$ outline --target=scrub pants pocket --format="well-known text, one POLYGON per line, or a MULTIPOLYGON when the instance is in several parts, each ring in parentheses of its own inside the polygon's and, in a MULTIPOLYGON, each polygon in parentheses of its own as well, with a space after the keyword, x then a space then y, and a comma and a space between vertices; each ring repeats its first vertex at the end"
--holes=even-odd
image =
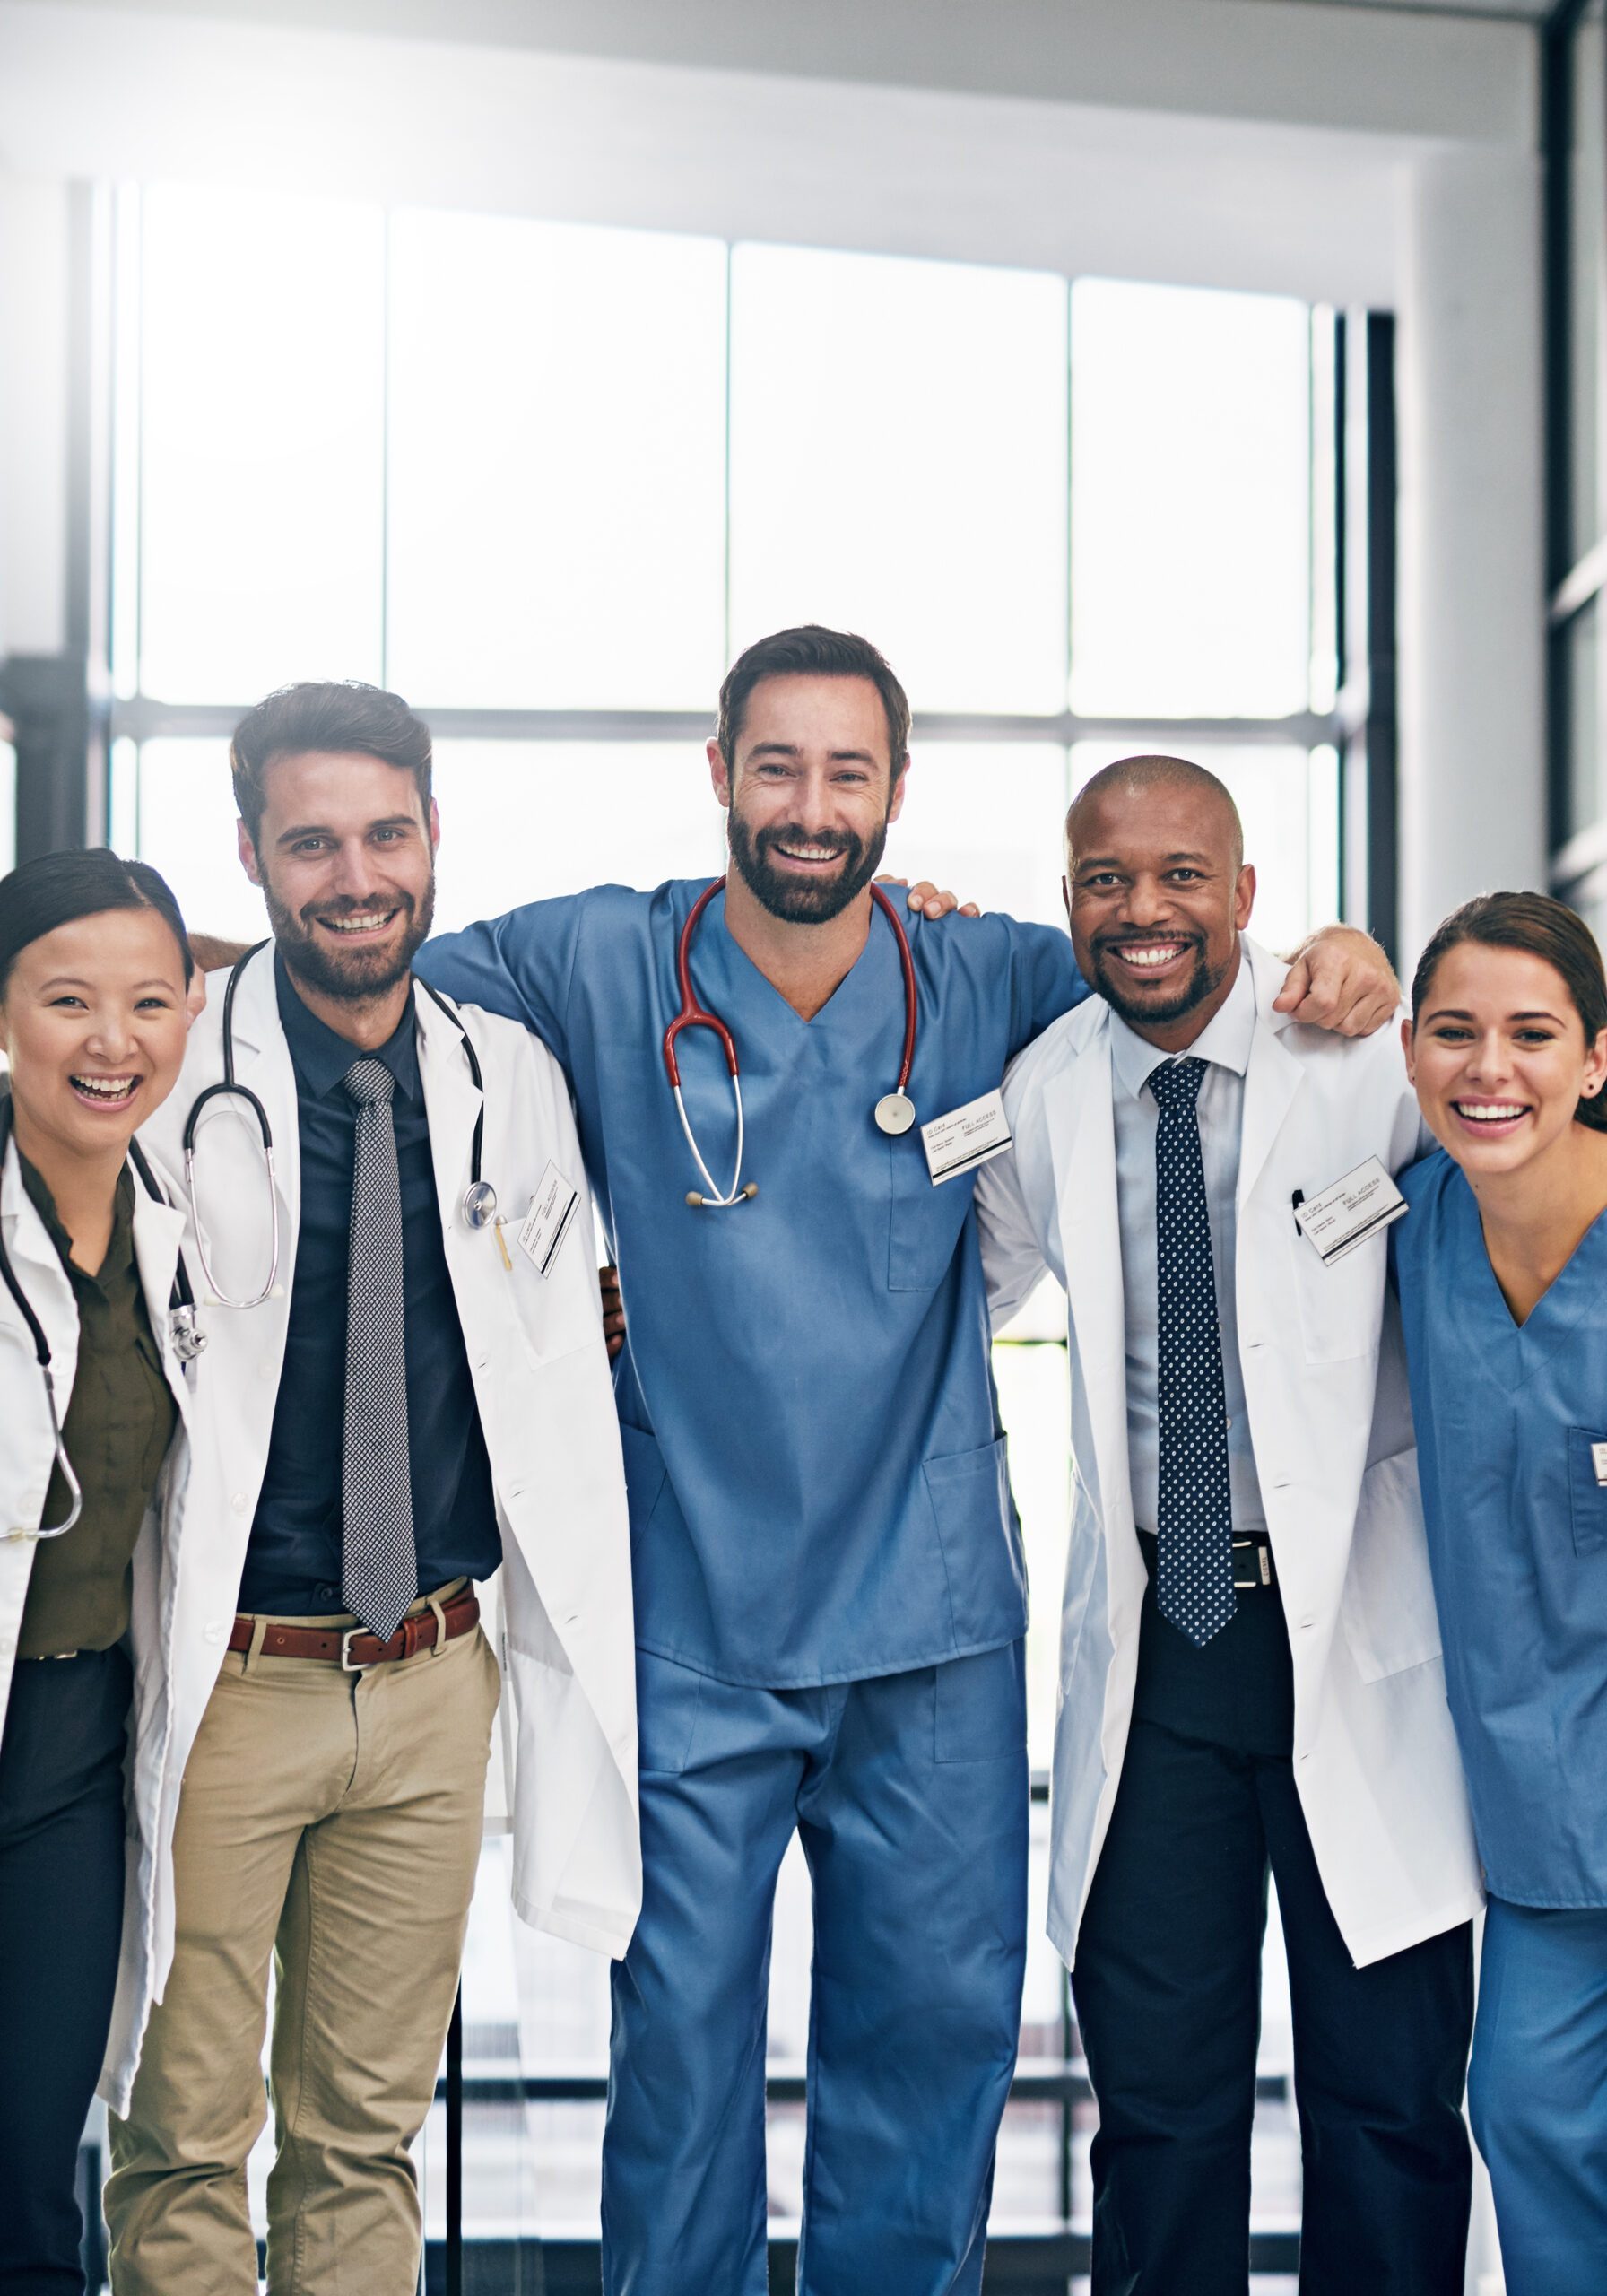
POLYGON ((1020 1756, 1025 1745, 1024 1640, 1000 1648, 949 1661, 934 1668, 934 1759, 939 1764, 1001 1760, 1020 1756))
POLYGON ((690 1761, 701 1700, 703 1677, 693 1670, 656 1654, 638 1648, 636 1655, 639 1771, 675 1777, 684 1772, 690 1761))

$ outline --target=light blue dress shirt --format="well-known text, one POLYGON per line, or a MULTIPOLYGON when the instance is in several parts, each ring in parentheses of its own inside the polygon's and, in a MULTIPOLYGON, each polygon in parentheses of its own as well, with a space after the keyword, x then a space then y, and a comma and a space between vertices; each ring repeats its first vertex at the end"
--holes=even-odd
MULTIPOLYGON (((724 1210, 688 1208, 685 1192, 699 1185, 665 1074, 662 1038, 679 1007, 675 953, 681 927, 703 884, 677 880, 647 894, 613 887, 533 905, 425 945, 415 970, 445 992, 526 1021, 552 1049, 570 1078, 586 1166, 620 1269, 630 1337, 615 1370, 628 1480, 638 1646, 728 1682, 793 1689, 922 1667, 1011 1643, 1025 1631, 1025 1578, 990 1373, 987 1313, 972 1207, 973 1175, 931 1185, 917 1130, 890 1140, 872 1118, 899 1071, 906 1005, 897 941, 877 914, 863 952, 821 1012, 804 1022, 731 937, 718 894, 699 922, 690 961, 698 995, 734 1031, 741 1065, 751 1201, 724 1210)), ((931 922, 912 915, 907 924, 918 987, 919 1029, 909 1091, 925 1121, 998 1086, 1012 1056, 1085 993, 1064 934, 995 916, 931 922)), ((711 1172, 729 1175, 735 1137, 730 1080, 714 1038, 696 1030, 677 1045, 687 1109, 711 1172)))
POLYGON ((1408 1356, 1431 1566, 1442 1631, 1447 1694, 1459 1740, 1480 1850, 1490 1893, 1521 1906, 1581 1909, 1607 1907, 1607 1213, 1598 1219, 1522 1326, 1515 1322, 1490 1263, 1476 1200, 1457 1164, 1440 1150, 1399 1178, 1412 1209, 1389 1231, 1408 1356))
POLYGON ((1113 1012, 1109 1029, 1125 1310, 1129 1456, 1135 1522, 1151 1530, 1157 1523, 1159 1474, 1156 1139, 1159 1110, 1147 1082, 1154 1070, 1174 1057, 1196 1057, 1207 1064, 1198 1100, 1198 1118, 1221 1338, 1233 1526, 1239 1530, 1264 1530, 1265 1518, 1248 1425, 1238 1341, 1236 1280, 1237 1202, 1245 1080, 1256 1023, 1255 996, 1249 966, 1241 951, 1237 976, 1223 1004, 1197 1039, 1181 1056, 1165 1053, 1135 1033, 1113 1012))

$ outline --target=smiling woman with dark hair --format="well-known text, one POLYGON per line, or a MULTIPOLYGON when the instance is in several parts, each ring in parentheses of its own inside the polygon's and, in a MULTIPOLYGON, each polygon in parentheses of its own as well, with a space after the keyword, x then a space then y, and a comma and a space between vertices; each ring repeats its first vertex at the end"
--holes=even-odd
POLYGON ((1446 1679, 1490 1896, 1469 2095, 1474 2130, 1490 2170, 1508 2296, 1575 2296, 1602 2285, 1607 2250, 1607 985, 1597 944, 1577 915, 1542 895, 1501 892, 1472 900, 1438 928, 1418 967, 1405 1047, 1422 1113, 1443 1147, 1404 1178, 1412 1214, 1393 1231, 1446 1679))
POLYGON ((162 1474, 180 1431, 186 1375, 172 1349, 167 1309, 181 1223, 139 1167, 132 1135, 170 1091, 183 1058, 190 952, 171 892, 153 870, 101 849, 46 856, 0 879, 0 1042, 10 1067, 0 1115, 0 2145, 8 2181, 0 2222, 0 2288, 22 2296, 83 2290, 75 2179, 77 2144, 107 2044, 125 1916, 125 1756, 133 1683, 127 1651, 135 1552, 158 1496, 183 1491, 183 1474, 162 1474))

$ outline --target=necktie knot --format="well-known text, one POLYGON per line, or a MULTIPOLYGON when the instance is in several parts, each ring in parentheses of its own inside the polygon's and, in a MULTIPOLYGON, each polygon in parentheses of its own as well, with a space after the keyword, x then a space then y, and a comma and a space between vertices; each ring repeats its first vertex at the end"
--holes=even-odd
POLYGON ((353 1063, 342 1079, 344 1091, 360 1107, 389 1102, 393 1098, 395 1081, 392 1073, 383 1061, 370 1057, 362 1057, 353 1063))
POLYGON ((1148 1080, 1150 1089, 1158 1106, 1163 1109, 1193 1107, 1196 1105, 1207 1063, 1198 1057, 1189 1057, 1164 1064, 1153 1071, 1148 1080))

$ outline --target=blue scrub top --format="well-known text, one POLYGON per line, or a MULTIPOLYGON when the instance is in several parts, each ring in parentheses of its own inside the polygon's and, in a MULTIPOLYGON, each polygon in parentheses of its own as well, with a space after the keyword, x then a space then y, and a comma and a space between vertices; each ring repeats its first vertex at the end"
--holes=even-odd
POLYGON ((1447 1689, 1490 1892, 1516 1904, 1549 1908, 1607 1907, 1607 1489, 1597 1479, 1592 1446, 1607 1444, 1607 1214, 1597 1220, 1524 1325, 1515 1323, 1488 1259, 1476 1199, 1458 1166, 1442 1150, 1401 1178, 1412 1211, 1390 1231, 1408 1354, 1429 1551, 1442 1631, 1447 1689))
MULTIPOLYGON (((873 1126, 873 1105, 898 1079, 906 1008, 896 936, 878 912, 861 957, 813 1021, 804 1022, 731 938, 719 893, 700 919, 691 955, 695 989, 736 1038, 747 1124, 743 1173, 760 1195, 731 1209, 689 1208, 684 1195, 700 1186, 666 1080, 661 1041, 680 1004, 674 961, 680 929, 705 882, 673 881, 647 894, 613 886, 533 905, 426 944, 415 970, 442 991, 526 1022, 568 1071, 588 1173, 620 1270, 630 1338, 615 1369, 628 1479, 638 1646, 732 1683, 795 1688, 912 1669, 1012 1642, 1026 1627, 1025 1576, 990 1374, 987 1316, 969 1175, 932 1187, 917 1129, 891 1140, 873 1126)), ((909 918, 920 1017, 910 1092, 924 1122, 996 1087, 1012 1056, 1086 993, 1064 933, 998 917, 909 918)), ((735 1144, 732 1090, 717 1039, 699 1029, 677 1043, 686 1107, 709 1170, 726 1187, 735 1144)))

